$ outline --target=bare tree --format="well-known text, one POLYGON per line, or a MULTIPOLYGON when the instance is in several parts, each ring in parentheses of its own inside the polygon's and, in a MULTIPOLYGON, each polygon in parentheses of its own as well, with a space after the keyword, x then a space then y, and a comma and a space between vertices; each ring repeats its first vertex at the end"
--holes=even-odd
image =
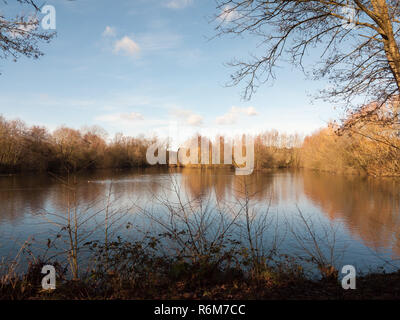
MULTIPOLYGON (((14 17, 7 17, 0 11, 0 59, 5 59, 11 56, 15 62, 19 57, 24 56, 36 59, 43 55, 43 53, 39 48, 39 42, 48 42, 55 36, 55 32, 48 32, 39 30, 39 24, 40 22, 37 16, 40 9, 34 0, 16 0, 22 5, 28 6, 32 9, 32 13, 28 15, 18 15, 14 17)), ((6 0, 2 0, 4 4, 8 4, 6 0)))
POLYGON ((400 11, 400 4, 398 0, 223 0, 216 0, 218 12, 217 18, 218 24, 216 28, 219 35, 227 34, 240 35, 248 34, 261 37, 261 44, 266 47, 261 56, 254 56, 248 61, 235 60, 230 63, 236 70, 232 76, 231 86, 245 81, 244 98, 250 98, 259 85, 274 78, 274 72, 279 62, 288 58, 292 64, 302 69, 312 79, 328 78, 330 84, 329 88, 322 90, 318 96, 336 104, 341 104, 348 112, 355 113, 359 112, 365 104, 375 101, 379 102, 374 109, 369 110, 368 114, 376 113, 387 102, 394 104, 392 118, 398 121, 398 99, 394 99, 400 92, 400 53, 399 49, 400 11), (315 61, 310 69, 305 68, 305 55, 313 48, 320 57, 320 61, 315 61), (360 98, 364 99, 361 103, 360 98))

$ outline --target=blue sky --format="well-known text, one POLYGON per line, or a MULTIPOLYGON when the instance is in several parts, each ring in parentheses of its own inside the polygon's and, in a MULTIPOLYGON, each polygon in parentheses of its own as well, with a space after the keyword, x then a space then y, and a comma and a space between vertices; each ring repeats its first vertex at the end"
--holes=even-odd
MULTIPOLYGON (((57 37, 49 44, 40 46, 46 55, 38 60, 21 59, 16 63, 11 60, 0 61, 0 113, 7 118, 19 118, 30 124, 44 125, 53 130, 63 124, 77 129, 83 126, 100 125, 112 136, 118 132, 130 135, 144 134, 150 136, 155 134, 159 136, 170 134, 185 137, 196 132, 211 135, 219 133, 234 134, 241 132, 257 132, 272 129, 290 133, 295 132, 307 134, 325 125, 330 120, 338 116, 331 106, 319 101, 311 105, 309 94, 314 94, 326 85, 322 82, 307 81, 302 73, 283 63, 277 71, 277 78, 274 83, 261 87, 250 101, 242 101, 241 96, 243 87, 225 87, 233 70, 224 64, 235 58, 248 58, 250 53, 260 52, 260 48, 256 49, 260 39, 249 37, 236 38, 228 37, 210 39, 215 33, 212 16, 217 13, 214 0, 123 0, 119 1, 97 0, 54 0, 45 2, 56 7, 57 37)), ((22 12, 24 7, 14 4, 5 6, 1 10, 9 13, 22 12)))

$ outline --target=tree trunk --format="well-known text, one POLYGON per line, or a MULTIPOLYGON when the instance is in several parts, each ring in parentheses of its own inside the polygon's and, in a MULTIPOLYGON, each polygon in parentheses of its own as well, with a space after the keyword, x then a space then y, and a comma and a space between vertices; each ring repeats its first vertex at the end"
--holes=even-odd
MULTIPOLYGON (((391 71, 393 75, 397 85, 397 91, 400 96, 400 51, 393 31, 393 27, 386 1, 384 0, 376 0, 374 7, 378 14, 381 21, 383 31, 385 35, 383 37, 385 54, 391 71)), ((399 110, 399 106, 398 101, 394 107, 394 111, 398 114, 399 110)))

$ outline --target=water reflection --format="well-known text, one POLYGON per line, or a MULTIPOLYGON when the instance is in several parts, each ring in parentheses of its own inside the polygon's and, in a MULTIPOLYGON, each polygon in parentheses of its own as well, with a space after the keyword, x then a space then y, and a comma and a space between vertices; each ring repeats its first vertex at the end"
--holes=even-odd
MULTIPOLYGON (((349 235, 372 248, 390 248, 393 255, 400 255, 400 183, 393 179, 371 179, 352 176, 342 176, 303 171, 256 172, 247 177, 236 176, 229 170, 174 169, 170 170, 153 168, 145 170, 121 171, 105 171, 76 176, 77 202, 87 204, 92 203, 106 197, 111 182, 119 203, 137 201, 143 203, 151 203, 152 197, 162 194, 172 198, 171 179, 175 179, 182 191, 192 198, 205 199, 210 196, 216 201, 221 202, 244 198, 247 192, 255 202, 270 206, 282 211, 297 204, 306 204, 305 211, 312 206, 319 208, 319 214, 333 221, 339 220, 343 222, 349 235)), ((36 218, 31 214, 44 210, 51 212, 65 212, 68 201, 68 195, 62 182, 45 175, 0 176, 0 239, 5 232, 11 233, 18 230, 26 236, 36 230, 29 224, 36 218)))
POLYGON ((392 246, 395 253, 400 256, 400 195, 399 197, 400 186, 399 181, 392 179, 376 179, 354 176, 341 176, 305 172, 303 173, 304 185, 304 192, 307 197, 320 207, 322 212, 328 216, 331 220, 342 219, 351 234, 355 237, 359 237, 369 246, 375 248, 388 247, 392 246))

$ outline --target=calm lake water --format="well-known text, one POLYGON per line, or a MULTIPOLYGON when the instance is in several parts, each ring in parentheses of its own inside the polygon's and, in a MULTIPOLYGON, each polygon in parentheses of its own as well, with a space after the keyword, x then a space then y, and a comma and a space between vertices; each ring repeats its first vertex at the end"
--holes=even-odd
MULTIPOLYGON (((183 199, 190 208, 189 212, 208 211, 216 217, 220 209, 232 218, 247 198, 255 221, 254 230, 258 221, 267 221, 268 228, 263 229, 264 236, 261 241, 266 248, 275 242, 280 252, 307 257, 303 246, 312 245, 311 229, 325 255, 334 254, 337 266, 351 264, 364 271, 375 270, 380 267, 388 269, 398 266, 397 261, 400 257, 400 182, 394 179, 377 179, 301 171, 257 172, 246 178, 235 176, 233 171, 188 169, 176 170, 160 170, 152 168, 128 171, 104 171, 76 176, 76 201, 82 224, 82 234, 91 232, 88 238, 103 237, 101 222, 108 203, 109 213, 115 220, 113 230, 124 238, 137 239, 141 237, 144 230, 160 230, 157 219, 165 221, 168 215, 167 202, 176 204, 183 199), (264 214, 268 216, 267 220, 260 219, 264 214)), ((55 239, 61 226, 57 225, 65 216, 72 198, 62 181, 46 175, 32 174, 33 175, 0 176, 0 257, 13 258, 25 240, 33 242, 31 249, 34 254, 44 254, 48 239, 55 239)), ((237 223, 244 221, 242 217, 238 217, 237 223)), ((238 232, 234 237, 242 237, 238 232)))

